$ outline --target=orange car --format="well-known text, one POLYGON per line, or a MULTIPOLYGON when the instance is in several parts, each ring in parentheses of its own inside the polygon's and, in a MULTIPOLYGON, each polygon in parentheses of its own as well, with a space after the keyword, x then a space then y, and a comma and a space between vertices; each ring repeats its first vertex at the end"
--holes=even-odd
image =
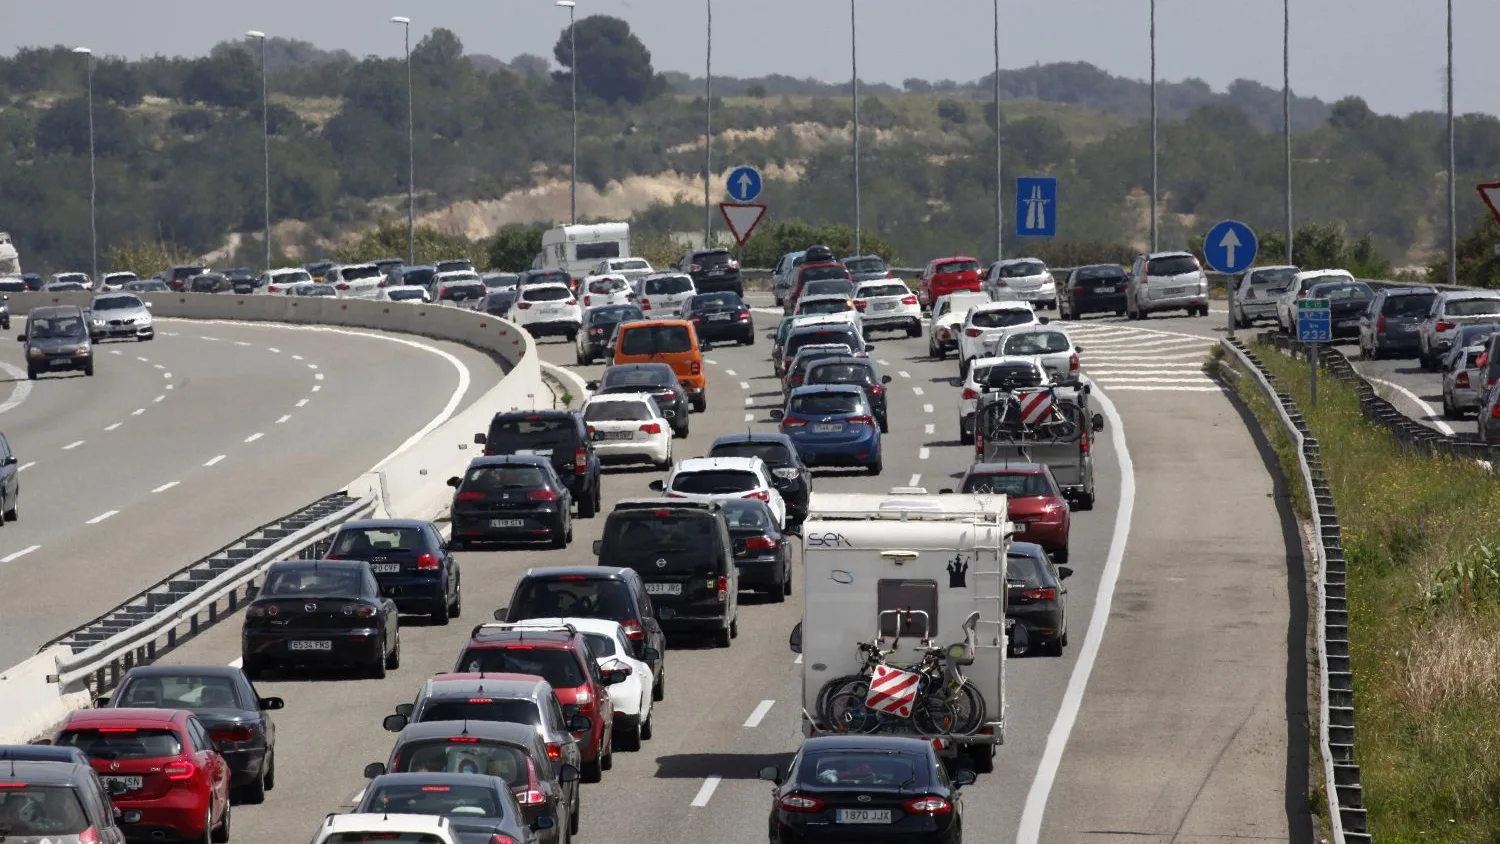
POLYGON ((678 319, 664 319, 624 323, 617 329, 612 364, 645 363, 668 363, 687 393, 692 412, 703 412, 707 405, 706 376, 703 366, 703 352, 710 351, 712 345, 700 340, 692 322, 678 319))

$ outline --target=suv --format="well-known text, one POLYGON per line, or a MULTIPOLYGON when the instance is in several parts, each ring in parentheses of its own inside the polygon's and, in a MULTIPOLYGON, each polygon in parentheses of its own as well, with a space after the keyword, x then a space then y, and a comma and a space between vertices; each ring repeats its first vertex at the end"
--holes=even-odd
POLYGON ((1144 320, 1153 312, 1184 309, 1189 316, 1207 316, 1209 312, 1207 277, 1196 257, 1190 252, 1171 251, 1151 253, 1135 257, 1127 287, 1126 302, 1127 317, 1134 320, 1144 320))
POLYGON ((126 838, 119 825, 110 794, 86 757, 70 748, 55 759, 32 759, 25 756, 0 756, 8 761, 4 791, 0 791, 0 816, 7 817, 3 832, 8 838, 20 841, 93 842, 97 844, 125 844, 126 838))
POLYGON ((717 437, 704 455, 708 457, 759 457, 771 471, 773 485, 785 503, 787 531, 796 532, 807 517, 812 481, 812 474, 803 463, 789 437, 779 432, 748 432, 717 437))
POLYGON ((688 251, 677 264, 675 269, 691 275, 696 291, 700 293, 729 291, 743 297, 743 278, 738 261, 734 259, 727 249, 688 251))
POLYGON ((159 275, 175 291, 182 291, 187 281, 192 278, 208 272, 208 268, 203 265, 191 264, 193 265, 174 265, 159 275))
POLYGON ((484 446, 484 456, 513 455, 532 455, 550 458, 554 469, 569 491, 576 505, 578 518, 592 518, 601 507, 601 466, 580 413, 566 410, 534 410, 497 413, 492 419, 488 433, 475 434, 475 443, 484 446))
POLYGON ((729 647, 738 634, 738 572, 733 556, 733 547, 721 505, 712 502, 675 499, 628 499, 620 501, 606 519, 601 539, 594 542, 594 552, 601 561, 620 562, 638 573, 656 611, 656 616, 665 630, 711 631, 716 647, 729 647))
POLYGON ((614 708, 608 687, 624 681, 626 674, 616 671, 602 671, 586 638, 571 625, 539 625, 523 622, 495 622, 477 625, 452 671, 485 675, 494 673, 533 675, 546 680, 562 705, 573 704, 590 723, 585 735, 581 736, 582 775, 585 781, 598 782, 603 771, 611 767, 614 708))
POLYGON ((1418 333, 1419 325, 1426 317, 1438 293, 1435 288, 1424 286, 1389 288, 1377 291, 1365 315, 1360 318, 1358 343, 1361 355, 1366 359, 1376 359, 1393 352, 1411 354, 1419 352, 1418 333))
POLYGON ((34 307, 27 316, 27 333, 18 334, 18 340, 23 343, 29 379, 36 380, 41 372, 80 370, 87 376, 94 376, 93 347, 83 309, 77 306, 59 306, 34 307))

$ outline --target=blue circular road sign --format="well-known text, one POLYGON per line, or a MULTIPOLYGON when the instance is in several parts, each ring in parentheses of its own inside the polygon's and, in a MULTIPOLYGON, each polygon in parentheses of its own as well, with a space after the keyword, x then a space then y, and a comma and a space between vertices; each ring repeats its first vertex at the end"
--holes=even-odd
POLYGON ((1221 273, 1232 274, 1242 272, 1254 263, 1258 249, 1258 238, 1249 226, 1237 220, 1224 220, 1212 227, 1206 235, 1203 246, 1204 256, 1212 269, 1221 273))
POLYGON ((762 177, 759 171, 753 167, 747 166, 739 166, 730 171, 726 183, 727 194, 737 202, 746 203, 754 201, 761 193, 763 185, 762 177))

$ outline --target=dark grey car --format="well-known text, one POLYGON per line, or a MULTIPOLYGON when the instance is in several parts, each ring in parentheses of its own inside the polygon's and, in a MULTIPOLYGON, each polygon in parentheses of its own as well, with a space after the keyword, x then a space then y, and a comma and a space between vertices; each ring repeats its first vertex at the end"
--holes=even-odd
POLYGON ((1033 650, 1052 656, 1061 656, 1068 642, 1066 598, 1068 589, 1062 582, 1072 575, 1072 568, 1055 566, 1040 544, 1013 541, 1007 555, 1007 628, 1012 655, 1022 655, 1033 650))
POLYGON ((1399 353, 1415 356, 1419 349, 1419 326, 1426 316, 1437 293, 1433 287, 1420 286, 1379 290, 1364 315, 1359 318, 1358 339, 1361 356, 1370 359, 1378 359, 1388 354, 1399 353))
POLYGON ((434 815, 447 817, 462 844, 489 844, 497 837, 506 837, 520 844, 536 844, 538 831, 554 829, 558 820, 550 816, 540 816, 530 824, 525 823, 519 806, 506 780, 499 777, 480 774, 476 766, 474 773, 398 773, 381 775, 371 781, 356 812, 434 815))
POLYGON ((19 480, 18 459, 4 434, 0 434, 0 524, 18 519, 19 480))
POLYGON ((87 376, 94 376, 93 344, 90 338, 83 309, 76 306, 50 306, 33 309, 28 316, 26 332, 17 336, 22 343, 27 362, 28 379, 35 380, 42 372, 82 371, 87 376))
POLYGON ((106 788, 88 761, 21 761, 24 757, 17 756, 5 766, 7 785, 0 792, 0 830, 9 844, 125 844, 126 839, 106 788))
POLYGON ((854 282, 882 279, 894 277, 882 258, 875 255, 845 257, 841 262, 849 271, 854 282))

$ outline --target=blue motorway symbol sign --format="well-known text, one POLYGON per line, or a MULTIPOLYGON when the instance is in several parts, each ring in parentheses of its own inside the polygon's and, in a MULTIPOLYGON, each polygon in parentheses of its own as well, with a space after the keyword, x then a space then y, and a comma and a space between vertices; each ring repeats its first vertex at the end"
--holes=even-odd
POLYGON ((758 170, 750 166, 740 166, 731 170, 727 178, 726 186, 729 196, 739 203, 746 203, 754 201, 761 193, 763 188, 762 176, 758 170))
POLYGON ((1333 341, 1330 302, 1326 299, 1301 299, 1296 302, 1297 339, 1301 343, 1323 343, 1333 341))
POLYGON ((1224 220, 1212 227, 1205 238, 1203 246, 1204 256, 1211 269, 1221 273, 1232 274, 1242 272, 1253 264, 1258 250, 1258 238, 1248 225, 1236 220, 1224 220))
POLYGON ((1055 237, 1057 233, 1057 179, 1050 177, 1019 177, 1016 182, 1016 235, 1022 237, 1055 237))

